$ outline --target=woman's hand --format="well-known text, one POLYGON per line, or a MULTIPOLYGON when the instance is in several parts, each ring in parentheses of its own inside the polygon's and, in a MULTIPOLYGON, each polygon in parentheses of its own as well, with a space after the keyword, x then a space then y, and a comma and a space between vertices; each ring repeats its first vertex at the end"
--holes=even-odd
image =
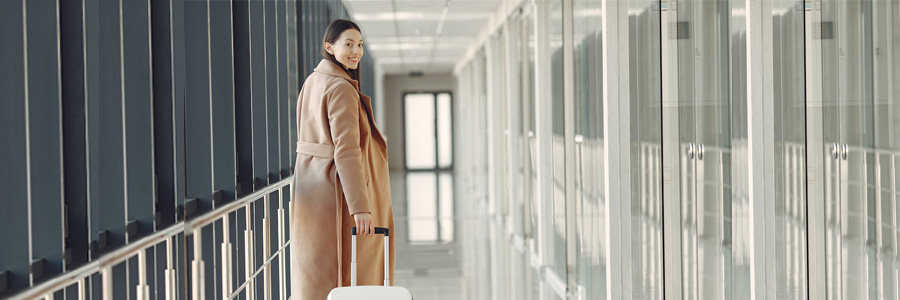
POLYGON ((357 231, 358 236, 372 236, 374 233, 374 224, 370 213, 358 213, 353 215, 356 223, 357 231))

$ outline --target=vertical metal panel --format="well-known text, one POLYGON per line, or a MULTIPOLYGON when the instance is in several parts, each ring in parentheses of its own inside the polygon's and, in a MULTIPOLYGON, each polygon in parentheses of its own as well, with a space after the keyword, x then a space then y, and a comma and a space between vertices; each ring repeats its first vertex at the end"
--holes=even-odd
POLYGON ((158 228, 174 223, 176 202, 175 197, 174 144, 174 118, 172 75, 172 57, 170 17, 171 5, 170 0, 163 1, 150 1, 151 9, 152 72, 153 82, 153 140, 155 191, 156 195, 155 212, 158 216, 155 221, 158 228))
MULTIPOLYGON (((85 71, 85 106, 87 111, 85 115, 87 120, 86 131, 87 174, 88 218, 89 253, 91 261, 98 256, 97 246, 98 248, 99 218, 99 188, 95 185, 99 180, 99 151, 96 150, 98 142, 99 112, 97 103, 99 84, 99 66, 97 62, 99 42, 96 34, 99 29, 99 0, 85 0, 83 9, 84 27, 84 33, 85 71), (95 32, 91 36, 90 32, 95 32)), ((92 281, 91 286, 100 287, 99 283, 92 281)))
MULTIPOLYGON (((266 257, 277 251, 280 245, 278 245, 278 237, 277 235, 278 231, 277 220, 279 204, 281 201, 280 194, 277 190, 270 194, 268 206, 268 211, 267 216, 269 224, 268 223, 269 237, 269 245, 270 253, 265 253, 266 257)), ((275 265, 275 261, 273 261, 273 266, 275 265)), ((272 274, 278 274, 273 271, 272 274)), ((273 286, 273 291, 275 288, 273 286)))
POLYGON ((99 273, 95 273, 95 274, 91 276, 89 281, 87 285, 89 286, 87 293, 88 294, 87 299, 98 300, 104 299, 102 294, 101 281, 101 277, 99 273))
MULTIPOLYGON (((301 79, 298 73, 302 68, 302 62, 298 58, 298 41, 301 41, 300 36, 301 30, 299 30, 297 1, 292 0, 287 1, 288 37, 288 52, 287 56, 288 62, 288 74, 289 90, 288 94, 289 108, 288 112, 290 125, 289 138, 290 138, 289 147, 294 147, 297 141, 297 136, 295 115, 296 107, 296 100, 299 94, 299 83, 301 79)), ((288 150, 290 158, 287 163, 290 173, 293 173, 294 157, 295 150, 288 150)))
MULTIPOLYGON (((269 247, 270 251, 264 255, 267 257, 278 251, 280 246, 278 243, 278 211, 281 200, 279 191, 276 191, 271 194, 268 213, 269 231, 268 237, 270 242, 269 247)), ((287 297, 280 297, 280 287, 278 277, 280 277, 278 259, 273 259, 268 272, 271 279, 270 282, 270 290, 273 299, 287 299, 287 297)))
MULTIPOLYGON (((265 261, 263 244, 265 243, 263 236, 265 212, 265 200, 260 199, 253 204, 251 214, 252 218, 252 227, 253 257, 253 265, 254 269, 250 272, 254 272, 263 265, 265 261)), ((263 277, 261 275, 256 278, 254 284, 249 286, 248 289, 256 288, 255 294, 258 298, 262 298, 264 294, 264 289, 265 289, 263 277)))
POLYGON ((153 262, 156 264, 151 264, 154 268, 155 275, 153 276, 155 285, 151 284, 150 289, 152 295, 156 295, 156 299, 161 299, 165 300, 166 284, 165 272, 167 265, 166 248, 166 244, 159 244, 151 250, 152 254, 148 254, 148 258, 153 257, 153 262))
POLYGON ((250 58, 249 1, 236 1, 233 5, 233 20, 234 36, 233 40, 234 50, 234 79, 235 101, 235 134, 236 152, 238 164, 237 169, 238 192, 236 193, 238 197, 248 194, 252 191, 253 171, 253 162, 251 93, 250 58))
MULTIPOLYGON (((186 246, 186 238, 184 232, 174 237, 175 245, 173 248, 175 253, 173 256, 174 261, 173 264, 176 274, 176 278, 181 279, 189 278, 190 274, 187 271, 186 260, 181 259, 187 257, 186 246)), ((186 299, 187 295, 186 290, 186 280, 176 280, 175 288, 177 297, 177 299, 186 299)))
POLYGON ((196 268, 194 261, 196 257, 195 252, 196 242, 195 235, 196 231, 192 230, 184 230, 185 239, 179 239, 179 241, 183 242, 184 248, 183 253, 175 256, 177 261, 184 262, 184 272, 179 272, 176 280, 185 284, 185 288, 184 292, 185 296, 192 299, 197 298, 200 293, 195 292, 194 282, 194 274, 199 272, 196 268))
POLYGON ((230 218, 229 222, 232 227, 230 230, 230 239, 232 243, 232 247, 233 251, 232 256, 232 287, 235 288, 240 286, 243 282, 245 277, 244 264, 242 263, 244 255, 244 239, 243 237, 246 223, 245 219, 246 215, 244 210, 238 210, 229 217, 230 218))
MULTIPOLYGON (((284 264, 286 269, 285 276, 286 289, 286 294, 283 298, 288 299, 292 294, 292 287, 291 283, 292 271, 292 258, 290 244, 285 249, 283 256, 286 259, 284 264)), ((285 211, 284 215, 289 217, 290 213, 289 205, 290 200, 286 200, 283 207, 285 211)), ((288 237, 285 238, 286 242, 290 237, 290 231, 288 223, 286 221, 285 226, 284 234, 288 237)), ((290 195, 290 191, 286 194, 290 195)))
POLYGON ((70 258, 65 268, 70 269, 88 261, 87 187, 86 142, 84 67, 83 18, 82 1, 60 1, 60 42, 62 109, 63 127, 63 142, 64 198, 66 210, 65 249, 69 251, 70 258))
MULTIPOLYGON (((212 176, 211 137, 210 114, 211 110, 210 87, 210 71, 208 32, 208 3, 204 1, 184 1, 184 27, 185 79, 184 83, 185 93, 185 137, 186 199, 198 198, 197 213, 211 209, 212 176)), ((188 212, 186 206, 185 216, 188 212)))
POLYGON ((60 273, 62 269, 62 173, 61 110, 59 80, 57 5, 52 2, 27 2, 26 7, 27 74, 28 90, 26 101, 28 108, 30 154, 31 196, 32 260, 45 259, 43 278, 60 273))
POLYGON ((138 284, 139 272, 138 259, 137 255, 136 255, 119 264, 126 270, 125 274, 127 275, 124 280, 126 284, 123 284, 122 287, 123 292, 128 296, 122 299, 137 299, 136 291, 136 287, 138 284))
POLYGON ((127 168, 127 221, 138 221, 137 236, 151 232, 153 228, 153 206, 154 202, 153 169, 153 115, 151 71, 150 16, 148 1, 123 1, 122 37, 125 104, 125 156, 127 168))
POLYGON ((98 243, 97 249, 102 251, 124 244, 125 206, 123 144, 122 109, 122 77, 120 27, 120 2, 115 0, 90 0, 86 2, 85 17, 88 25, 86 29, 86 42, 88 85, 87 95, 88 103, 89 137, 88 146, 91 163, 89 181, 91 209, 91 238, 98 243), (105 238, 101 237, 100 232, 106 232, 105 238))
POLYGON ((281 99, 279 89, 278 91, 279 78, 277 56, 277 47, 278 43, 277 30, 277 22, 276 3, 273 1, 265 1, 264 14, 265 67, 266 81, 266 109, 267 131, 267 150, 268 172, 267 172, 269 183, 277 182, 280 178, 280 157, 282 149, 279 136, 280 124, 280 115, 279 111, 281 99))
POLYGON ((279 111, 279 134, 278 138, 280 146, 279 161, 277 172, 279 173, 277 178, 284 178, 290 175, 291 156, 290 153, 295 149, 290 142, 291 114, 289 109, 291 100, 290 93, 290 86, 288 74, 288 70, 291 62, 288 58, 287 54, 289 49, 288 42, 290 39, 287 33, 287 4, 285 0, 280 0, 276 2, 275 16, 276 24, 276 60, 278 84, 278 96, 277 100, 279 111))
POLYGON ((301 31, 300 35, 301 41, 298 46, 298 58, 302 65, 300 71, 301 77, 299 83, 302 84, 312 67, 309 64, 309 56, 304 54, 308 53, 308 48, 310 45, 310 34, 312 27, 310 20, 311 18, 311 1, 299 1, 299 11, 298 15, 300 19, 298 21, 301 31))
MULTIPOLYGON (((317 26, 315 21, 318 19, 318 11, 316 10, 317 6, 315 6, 316 2, 314 1, 308 2, 302 1, 300 2, 306 4, 306 8, 303 15, 306 26, 305 31, 305 35, 306 41, 301 45, 303 51, 300 54, 305 61, 304 77, 309 75, 316 66, 315 61, 313 58, 311 49, 315 49, 315 40, 316 42, 314 31, 318 31, 319 27, 317 26)), ((322 34, 318 34, 320 40, 321 38, 322 34)))
POLYGON ((250 15, 250 32, 249 36, 250 52, 251 96, 253 157, 253 174, 256 185, 254 189, 260 188, 268 184, 267 125, 266 107, 267 103, 266 68, 265 53, 266 55, 264 13, 265 5, 264 1, 250 1, 249 7, 250 15))
POLYGON ((205 292, 206 299, 222 299, 222 297, 218 295, 220 291, 213 278, 218 278, 216 268, 220 268, 218 262, 221 260, 216 260, 216 253, 220 249, 217 244, 214 244, 215 238, 214 226, 206 226, 201 230, 202 250, 202 257, 204 269, 204 278, 202 279, 205 292))
POLYGON ((209 3, 210 53, 210 72, 212 108, 213 160, 213 190, 223 190, 223 201, 235 200, 235 104, 234 59, 232 45, 232 11, 231 2, 227 1, 214 0, 209 3))
POLYGON ((25 118, 24 47, 22 1, 0 1, 0 24, 4 30, 0 31, 0 39, 13 46, 0 46, 0 99, 4 99, 0 104, 0 138, 3 142, 0 147, 0 162, 4 167, 0 169, 0 178, 6 187, 0 190, 0 199, 3 199, 4 208, 0 210, 0 225, 5 229, 0 232, 0 240, 13 242, 4 246, 3 253, 0 257, 0 270, 8 270, 8 287, 11 291, 20 289, 29 285, 28 264, 27 208, 26 155, 24 146, 26 141, 25 118))
MULTIPOLYGON (((172 67, 174 96, 173 101, 173 136, 174 144, 172 149, 174 153, 173 161, 174 177, 174 198, 176 207, 183 205, 185 201, 186 176, 186 131, 185 127, 186 105, 186 93, 185 78, 186 72, 185 33, 185 6, 183 0, 171 1, 170 11, 170 19, 172 54, 172 67)), ((170 262, 174 269, 177 278, 189 278, 184 258, 186 254, 185 249, 185 237, 183 233, 173 238, 173 262, 170 262)), ((177 280, 173 287, 179 297, 186 297, 184 292, 185 280, 177 280)))
MULTIPOLYGON (((251 193, 253 186, 252 125, 250 59, 250 36, 249 1, 236 1, 233 6, 234 42, 235 106, 236 146, 238 161, 238 184, 241 190, 237 195, 241 196, 251 193)), ((245 249, 243 236, 246 222, 244 210, 239 210, 229 216, 230 234, 229 238, 232 244, 232 281, 231 286, 236 288, 243 282, 246 273, 242 261, 245 249)))
MULTIPOLYGON (((247 267, 245 261, 247 249, 247 241, 245 237, 245 231, 251 228, 247 228, 247 218, 251 217, 249 210, 245 209, 238 210, 238 215, 237 219, 239 232, 236 232, 236 244, 239 248, 236 249, 234 258, 235 260, 235 265, 240 267, 236 268, 240 271, 235 278, 237 279, 235 287, 237 287, 247 279, 247 267)), ((251 290, 250 286, 244 290, 251 290)))
POLYGON ((62 295, 56 295, 55 299, 79 299, 78 292, 78 287, 77 285, 73 285, 68 287, 62 293, 62 295))
POLYGON ((221 264, 222 260, 222 250, 221 246, 223 242, 223 222, 220 220, 213 223, 210 243, 204 244, 204 248, 209 248, 211 253, 208 257, 206 253, 204 253, 204 259, 207 263, 205 264, 209 266, 214 266, 213 272, 207 271, 205 279, 207 283, 207 288, 212 287, 214 291, 207 290, 206 295, 208 299, 223 299, 222 287, 223 269, 226 267, 221 264))
POLYGON ((106 296, 105 299, 128 299, 129 291, 133 290, 127 287, 130 287, 129 281, 127 263, 124 262, 112 267, 112 295, 106 296))
MULTIPOLYGON (((146 283, 149 289, 151 295, 151 300, 155 294, 158 280, 153 276, 158 273, 163 273, 165 269, 162 264, 157 264, 157 260, 154 254, 157 247, 152 247, 145 250, 146 256, 146 283)), ((135 286, 138 284, 136 282, 135 286)))
POLYGON ((173 101, 173 146, 174 156, 173 160, 174 174, 174 197, 176 208, 176 223, 178 217, 177 208, 185 203, 186 189, 186 131, 185 127, 186 113, 186 77, 185 20, 185 9, 184 0, 175 0, 171 2, 170 13, 172 56, 172 67, 174 96, 173 101))
POLYGON ((319 8, 317 1, 311 1, 306 4, 304 0, 300 3, 305 3, 307 8, 304 13, 305 23, 307 26, 306 31, 306 41, 302 46, 304 50, 300 54, 306 62, 304 76, 308 76, 313 71, 317 64, 317 60, 313 60, 313 49, 316 49, 316 35, 320 41, 323 36, 318 25, 318 21, 321 17, 321 13, 318 8, 319 8))

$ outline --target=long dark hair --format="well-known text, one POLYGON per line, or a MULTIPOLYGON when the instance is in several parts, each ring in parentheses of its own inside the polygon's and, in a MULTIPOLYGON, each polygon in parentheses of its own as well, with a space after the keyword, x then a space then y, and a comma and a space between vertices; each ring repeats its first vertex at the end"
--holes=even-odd
POLYGON ((327 59, 333 62, 338 66, 345 70, 346 73, 353 79, 359 81, 360 79, 359 73, 360 75, 361 64, 355 69, 351 69, 347 68, 335 58, 335 56, 327 52, 324 45, 326 43, 334 44, 344 31, 350 29, 355 29, 361 33, 360 27, 352 21, 344 19, 336 19, 330 23, 325 32, 323 39, 322 47, 321 51, 323 58, 327 59))

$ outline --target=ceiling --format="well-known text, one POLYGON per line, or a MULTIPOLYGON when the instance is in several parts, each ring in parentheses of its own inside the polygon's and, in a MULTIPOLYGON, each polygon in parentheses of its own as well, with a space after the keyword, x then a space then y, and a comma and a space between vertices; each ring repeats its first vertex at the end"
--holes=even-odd
POLYGON ((424 74, 450 74, 457 60, 461 59, 467 49, 474 41, 502 1, 498 0, 343 0, 353 19, 362 29, 367 51, 375 56, 377 62, 387 75, 406 74, 419 71, 424 74))

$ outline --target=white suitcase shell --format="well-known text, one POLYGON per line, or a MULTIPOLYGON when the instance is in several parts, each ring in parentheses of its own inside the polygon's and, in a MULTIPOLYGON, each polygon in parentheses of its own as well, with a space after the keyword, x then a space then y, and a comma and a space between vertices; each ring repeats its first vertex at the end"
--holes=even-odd
POLYGON ((352 236, 351 276, 351 286, 334 288, 329 294, 327 300, 334 300, 411 300, 412 296, 408 290, 402 287, 390 286, 389 267, 389 232, 387 228, 375 227, 375 234, 384 234, 384 243, 385 247, 384 252, 385 257, 384 262, 385 273, 384 274, 384 286, 356 286, 357 276, 356 245, 357 243, 356 228, 354 227, 351 232, 352 236))

